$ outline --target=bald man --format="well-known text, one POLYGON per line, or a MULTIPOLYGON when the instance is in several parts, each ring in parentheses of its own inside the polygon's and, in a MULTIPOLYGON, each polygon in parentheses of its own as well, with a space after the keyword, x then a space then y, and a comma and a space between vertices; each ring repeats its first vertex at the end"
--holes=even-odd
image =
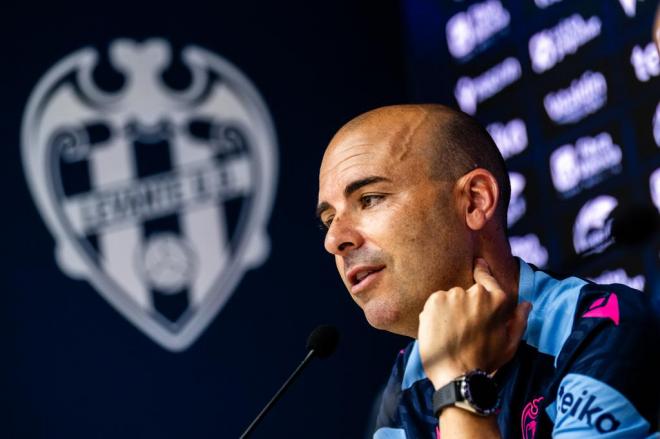
POLYGON ((355 118, 339 130, 326 149, 320 169, 318 216, 327 231, 324 248, 335 257, 336 267, 351 296, 373 327, 417 339, 399 354, 383 397, 374 439, 438 437, 448 438, 501 437, 511 438, 572 437, 647 437, 657 422, 659 364, 656 331, 646 296, 621 285, 599 286, 575 277, 557 279, 512 256, 506 233, 506 213, 511 191, 504 161, 489 135, 475 120, 465 114, 440 105, 400 105, 376 109, 355 118))

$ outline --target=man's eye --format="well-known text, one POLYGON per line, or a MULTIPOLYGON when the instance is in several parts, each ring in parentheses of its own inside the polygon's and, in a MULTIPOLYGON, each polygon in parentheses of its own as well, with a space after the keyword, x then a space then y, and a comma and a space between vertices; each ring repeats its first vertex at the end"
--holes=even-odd
POLYGON ((384 198, 384 196, 382 195, 368 194, 360 197, 360 201, 363 208, 367 208, 372 206, 376 204, 384 198))
POLYGON ((329 228, 331 224, 334 217, 335 216, 331 216, 324 220, 322 220, 320 221, 319 226, 322 231, 327 231, 329 228))

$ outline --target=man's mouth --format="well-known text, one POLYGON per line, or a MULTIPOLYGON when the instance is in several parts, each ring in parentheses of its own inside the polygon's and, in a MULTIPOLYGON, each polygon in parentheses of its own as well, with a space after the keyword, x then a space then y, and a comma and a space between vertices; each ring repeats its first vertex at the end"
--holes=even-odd
POLYGON ((376 265, 372 266, 358 266, 351 269, 347 274, 347 278, 349 282, 351 292, 354 294, 363 290, 369 286, 377 278, 379 273, 385 268, 385 265, 376 265))

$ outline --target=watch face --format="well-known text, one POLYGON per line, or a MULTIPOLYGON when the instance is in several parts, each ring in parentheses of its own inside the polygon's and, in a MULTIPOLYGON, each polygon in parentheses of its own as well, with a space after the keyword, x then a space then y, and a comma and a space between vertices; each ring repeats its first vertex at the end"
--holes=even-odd
POLYGON ((479 410, 486 412, 492 411, 498 408, 499 400, 498 390, 494 382, 485 372, 475 371, 476 372, 466 375, 466 394, 465 396, 469 403, 479 410))

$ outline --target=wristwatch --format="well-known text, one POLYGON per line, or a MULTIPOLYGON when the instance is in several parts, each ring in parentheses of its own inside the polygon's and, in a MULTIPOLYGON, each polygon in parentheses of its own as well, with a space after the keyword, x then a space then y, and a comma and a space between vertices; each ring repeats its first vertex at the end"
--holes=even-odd
POLYGON ((433 411, 436 417, 439 417, 440 413, 445 407, 452 406, 461 408, 482 416, 488 416, 497 413, 499 410, 501 401, 499 395, 498 388, 495 382, 485 371, 478 369, 474 369, 459 377, 434 392, 433 397, 433 411))

